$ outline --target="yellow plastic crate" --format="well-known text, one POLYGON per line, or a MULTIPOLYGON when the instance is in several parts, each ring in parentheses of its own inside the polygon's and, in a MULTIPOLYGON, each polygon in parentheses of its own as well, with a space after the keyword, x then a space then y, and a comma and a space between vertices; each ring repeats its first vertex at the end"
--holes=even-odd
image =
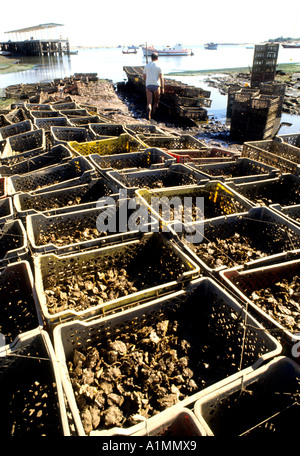
POLYGON ((146 144, 130 135, 125 133, 117 137, 112 137, 104 139, 82 143, 75 141, 68 142, 68 146, 72 152, 78 155, 84 155, 84 156, 93 154, 106 155, 117 154, 115 153, 134 152, 145 149, 147 148, 146 144))

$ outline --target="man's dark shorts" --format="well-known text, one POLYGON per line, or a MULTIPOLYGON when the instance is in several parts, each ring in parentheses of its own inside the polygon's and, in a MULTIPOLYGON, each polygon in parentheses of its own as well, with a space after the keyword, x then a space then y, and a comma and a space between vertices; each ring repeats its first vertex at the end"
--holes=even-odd
POLYGON ((153 93, 156 92, 159 88, 159 86, 155 85, 147 85, 146 88, 147 90, 153 93))

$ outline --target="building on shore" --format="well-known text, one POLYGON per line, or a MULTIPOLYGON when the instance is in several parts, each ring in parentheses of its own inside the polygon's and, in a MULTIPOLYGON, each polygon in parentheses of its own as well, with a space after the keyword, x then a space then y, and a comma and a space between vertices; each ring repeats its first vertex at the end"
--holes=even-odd
POLYGON ((68 38, 63 40, 61 36, 54 38, 45 37, 44 34, 49 35, 49 31, 64 26, 61 24, 49 23, 29 27, 5 32, 9 37, 8 41, 0 43, 0 51, 8 55, 17 56, 44 56, 63 55, 65 54, 70 55, 70 47, 68 38))

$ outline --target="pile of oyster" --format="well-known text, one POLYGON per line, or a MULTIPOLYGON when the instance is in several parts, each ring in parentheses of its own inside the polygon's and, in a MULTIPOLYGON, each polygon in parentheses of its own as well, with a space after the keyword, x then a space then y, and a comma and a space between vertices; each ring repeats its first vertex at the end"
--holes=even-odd
POLYGON ((214 311, 212 301, 210 305, 199 302, 199 297, 192 302, 188 300, 182 302, 179 309, 174 301, 168 309, 156 310, 147 318, 135 319, 115 328, 102 328, 101 332, 104 336, 84 347, 74 348, 73 355, 67 363, 69 373, 76 401, 84 428, 87 434, 96 429, 105 430, 114 427, 126 428, 138 423, 141 418, 148 419, 220 379, 236 371, 240 362, 242 326, 238 317, 234 318, 224 326, 224 313, 219 319, 214 311), (195 311, 200 305, 203 311, 197 320, 195 311))
POLYGON ((143 185, 142 188, 144 188, 148 190, 155 189, 164 188, 165 186, 162 180, 157 180, 159 181, 155 181, 152 183, 148 183, 147 185, 143 185))
POLYGON ((99 427, 104 428, 129 426, 137 423, 135 415, 140 414, 147 418, 177 403, 184 393, 196 391, 197 386, 193 378, 193 372, 189 367, 189 359, 186 355, 189 344, 185 341, 176 344, 176 338, 172 336, 173 328, 176 323, 165 320, 153 326, 145 326, 136 332, 132 334, 132 341, 110 340, 100 348, 92 348, 85 353, 75 349, 73 359, 68 366, 71 379, 84 428, 86 433, 99 427))
POLYGON ((51 273, 44 277, 44 286, 48 311, 52 314, 69 309, 81 311, 91 306, 96 306, 141 290, 176 280, 187 270, 187 266, 183 264, 181 259, 155 235, 150 239, 141 240, 138 244, 122 249, 113 255, 100 257, 96 260, 88 260, 84 265, 78 266, 74 265, 77 274, 71 272, 51 273))
POLYGON ((82 227, 78 224, 78 225, 75 229, 71 229, 64 223, 60 223, 62 224, 55 225, 55 230, 51 230, 51 232, 40 232, 37 241, 37 245, 44 245, 50 243, 61 246, 82 242, 98 238, 102 236, 107 236, 107 231, 99 232, 96 228, 82 227))
POLYGON ((275 283, 273 287, 264 288, 256 290, 251 293, 251 300, 259 307, 283 326, 292 331, 300 331, 300 278, 296 275, 290 280, 284 279, 275 283))
POLYGON ((222 266, 233 267, 239 264, 243 264, 250 261, 266 256, 267 254, 258 249, 253 248, 250 244, 253 244, 250 237, 241 235, 237 232, 225 239, 218 238, 214 241, 203 242, 197 245, 189 244, 189 246, 200 259, 210 268, 217 268, 222 266))
POLYGON ((27 199, 25 203, 26 209, 34 209, 38 211, 45 211, 53 209, 57 209, 63 206, 71 206, 80 204, 81 200, 80 196, 73 199, 75 200, 70 200, 65 203, 62 203, 59 198, 52 197, 50 198, 45 197, 43 198, 38 198, 38 201, 33 198, 27 199))
POLYGON ((52 287, 45 290, 48 310, 51 315, 69 309, 74 309, 77 311, 81 311, 93 306, 97 306, 102 304, 107 301, 116 299, 138 291, 133 282, 129 277, 126 269, 119 269, 112 267, 103 272, 97 271, 85 277, 79 274, 68 278, 61 284, 54 283, 52 287))

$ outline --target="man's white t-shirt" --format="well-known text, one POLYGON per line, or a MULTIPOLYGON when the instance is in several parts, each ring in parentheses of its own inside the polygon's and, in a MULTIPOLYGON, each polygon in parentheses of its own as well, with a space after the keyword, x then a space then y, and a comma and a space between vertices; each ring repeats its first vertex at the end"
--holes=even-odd
POLYGON ((162 74, 162 70, 161 69, 156 63, 157 62, 149 62, 144 68, 144 74, 146 74, 146 86, 149 85, 155 85, 160 86, 160 74, 162 74))

